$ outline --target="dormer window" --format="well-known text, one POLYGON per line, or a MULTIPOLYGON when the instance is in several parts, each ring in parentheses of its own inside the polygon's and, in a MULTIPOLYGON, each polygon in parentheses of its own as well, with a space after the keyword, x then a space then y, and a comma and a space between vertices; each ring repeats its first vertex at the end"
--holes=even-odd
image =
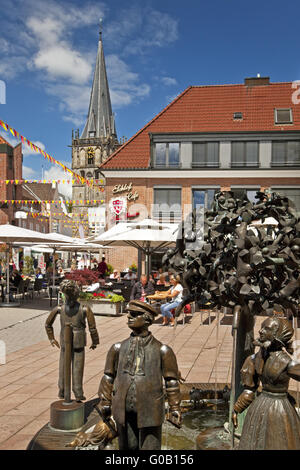
POLYGON ((243 118, 243 113, 241 112, 235 112, 233 115, 233 119, 236 120, 242 120, 243 118))
POLYGON ((155 152, 154 158, 155 168, 178 168, 180 165, 180 147, 179 143, 156 143, 154 149, 154 154, 155 152))
POLYGON ((292 112, 291 108, 287 108, 285 109, 275 109, 275 124, 292 124, 293 122, 292 112))

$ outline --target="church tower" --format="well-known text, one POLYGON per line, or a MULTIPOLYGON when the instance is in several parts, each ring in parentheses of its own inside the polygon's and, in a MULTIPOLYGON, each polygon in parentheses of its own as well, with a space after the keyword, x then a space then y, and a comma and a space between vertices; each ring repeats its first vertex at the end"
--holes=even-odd
POLYGON ((95 232, 92 228, 92 215, 97 214, 97 208, 104 207, 105 196, 104 189, 105 182, 98 168, 120 145, 117 138, 114 116, 112 110, 104 56, 102 38, 101 26, 100 31, 97 55, 88 114, 84 130, 79 138, 79 130, 72 132, 72 169, 90 183, 85 182, 82 184, 76 181, 73 184, 72 191, 73 207, 72 209, 74 221, 74 225, 73 236, 80 236, 78 226, 83 225, 85 237, 95 232))

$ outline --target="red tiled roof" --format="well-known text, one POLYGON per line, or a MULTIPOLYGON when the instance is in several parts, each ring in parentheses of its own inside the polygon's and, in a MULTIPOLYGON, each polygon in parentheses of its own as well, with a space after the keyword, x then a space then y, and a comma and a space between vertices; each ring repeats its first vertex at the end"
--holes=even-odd
POLYGON ((10 146, 11 147, 13 146, 0 135, 0 144, 6 144, 10 146))
POLYGON ((35 198, 30 191, 29 193, 26 188, 27 187, 41 200, 53 200, 56 196, 56 190, 57 189, 53 188, 51 183, 26 183, 26 186, 22 186, 23 197, 27 199, 35 199, 35 198))
POLYGON ((188 88, 115 152, 102 164, 101 169, 149 168, 150 159, 150 146, 149 133, 173 133, 246 132, 281 131, 300 130, 300 106, 292 103, 292 94, 296 91, 292 87, 292 81, 283 83, 272 83, 264 85, 247 86, 243 84, 232 85, 194 86, 188 88), (293 118, 293 125, 274 125, 274 108, 292 108, 293 118), (234 112, 243 112, 243 120, 233 120, 234 112))

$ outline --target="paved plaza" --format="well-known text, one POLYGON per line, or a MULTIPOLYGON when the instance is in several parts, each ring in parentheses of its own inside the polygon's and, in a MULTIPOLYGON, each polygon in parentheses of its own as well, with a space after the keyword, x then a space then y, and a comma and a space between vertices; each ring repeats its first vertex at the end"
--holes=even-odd
MULTIPOLYGON (((49 421, 50 404, 57 399, 57 387, 59 350, 51 346, 46 336, 44 324, 50 310, 49 299, 37 298, 32 304, 27 302, 18 308, 0 308, 0 339, 6 343, 7 352, 6 365, 0 365, 0 450, 25 449, 36 432, 49 421)), ((157 322, 152 325, 151 331, 159 340, 171 346, 176 353, 180 370, 187 383, 230 383, 231 371, 232 339, 230 321, 231 317, 211 312, 211 323, 209 324, 208 312, 197 312, 192 316, 188 316, 184 325, 180 319, 177 328, 163 327, 157 322)), ((100 335, 100 346, 93 351, 86 347, 86 362, 84 378, 84 390, 87 400, 97 397, 98 386, 103 373, 106 354, 110 346, 115 342, 124 340, 130 334, 126 322, 126 315, 117 317, 96 316, 97 327, 100 335)), ((255 331, 256 335, 264 317, 257 317, 255 331)), ((58 338, 59 320, 57 318, 55 328, 56 337, 58 338)), ((296 382, 292 380, 290 389, 296 390, 296 382)))

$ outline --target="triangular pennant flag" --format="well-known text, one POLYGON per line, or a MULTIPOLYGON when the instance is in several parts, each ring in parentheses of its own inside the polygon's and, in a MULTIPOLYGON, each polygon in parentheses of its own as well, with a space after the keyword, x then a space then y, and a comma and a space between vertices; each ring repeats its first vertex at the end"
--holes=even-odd
POLYGON ((1 120, 0 119, 0 124, 4 129, 5 130, 7 131, 8 130, 5 123, 1 120))

